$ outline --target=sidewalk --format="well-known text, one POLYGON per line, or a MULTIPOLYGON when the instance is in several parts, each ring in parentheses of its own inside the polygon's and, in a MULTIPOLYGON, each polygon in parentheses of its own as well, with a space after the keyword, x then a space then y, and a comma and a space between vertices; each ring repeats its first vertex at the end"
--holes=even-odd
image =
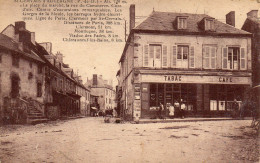
POLYGON ((206 121, 217 121, 234 120, 249 120, 253 119, 251 117, 247 117, 243 119, 239 118, 223 117, 225 118, 197 118, 189 117, 191 118, 187 118, 181 119, 182 118, 166 119, 140 119, 138 123, 140 124, 149 123, 163 123, 180 122, 189 122, 206 121))

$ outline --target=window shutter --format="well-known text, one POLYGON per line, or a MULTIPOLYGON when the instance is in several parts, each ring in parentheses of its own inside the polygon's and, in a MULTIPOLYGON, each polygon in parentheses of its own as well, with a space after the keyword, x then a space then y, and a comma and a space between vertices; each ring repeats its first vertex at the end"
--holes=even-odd
POLYGON ((191 46, 190 49, 189 62, 190 63, 189 67, 191 68, 195 68, 195 61, 194 50, 194 46, 191 46))
POLYGON ((144 45, 143 58, 143 67, 148 67, 148 48, 149 46, 148 45, 144 45))
POLYGON ((203 52, 203 68, 208 69, 209 67, 209 58, 210 48, 205 46, 205 48, 204 46, 202 50, 203 52))
POLYGON ((181 27, 181 22, 180 18, 178 18, 177 23, 178 29, 182 28, 181 27))
POLYGON ((163 45, 163 49, 162 52, 163 50, 162 57, 162 67, 167 67, 168 66, 167 63, 168 63, 167 58, 167 46, 163 45))
POLYGON ((174 67, 176 67, 176 63, 177 51, 177 46, 173 46, 172 49, 172 67, 176 68, 174 67))
POLYGON ((223 48, 222 51, 222 69, 227 69, 227 65, 228 57, 227 52, 228 48, 223 48))
POLYGON ((245 48, 241 48, 240 51, 240 69, 242 70, 246 70, 246 61, 245 48))
POLYGON ((211 68, 214 69, 216 68, 216 47, 212 47, 211 50, 211 68))
POLYGON ((149 46, 149 52, 148 65, 149 67, 153 67, 154 65, 154 46, 149 46))

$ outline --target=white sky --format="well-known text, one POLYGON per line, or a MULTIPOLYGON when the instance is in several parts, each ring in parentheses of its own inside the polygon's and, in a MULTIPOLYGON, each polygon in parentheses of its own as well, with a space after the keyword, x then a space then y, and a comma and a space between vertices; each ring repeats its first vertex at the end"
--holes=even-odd
MULTIPOLYGON (((53 46, 53 51, 54 55, 58 50, 65 55, 64 62, 70 65, 70 67, 74 68, 74 72, 78 71, 85 83, 87 77, 92 78, 92 73, 102 74, 104 78, 108 80, 113 79, 114 83, 114 87, 117 84, 116 73, 119 68, 118 63, 124 47, 124 43, 107 43, 65 42, 61 41, 63 37, 68 37, 68 34, 74 29, 70 29, 71 26, 65 26, 62 21, 54 23, 50 22, 28 21, 26 23, 26 28, 30 31, 36 33, 36 40, 38 43, 43 42, 52 42, 53 46)), ((225 15, 231 11, 235 11, 236 17, 236 27, 240 29, 246 18, 246 13, 252 10, 259 10, 260 6, 260 0, 127 0, 128 4, 124 7, 123 16, 127 21, 129 17, 129 8, 130 4, 136 4, 136 16, 148 16, 153 10, 158 11, 174 12, 206 14, 222 21, 225 21, 225 15)), ((2 31, 7 25, 12 24, 16 21, 22 21, 21 10, 14 0, 0 0, 0 31, 2 31)), ((124 27, 119 27, 116 32, 120 35, 124 35, 124 27)), ((127 31, 129 28, 129 22, 127 25, 127 31)), ((136 21, 141 22, 138 18, 136 21)))

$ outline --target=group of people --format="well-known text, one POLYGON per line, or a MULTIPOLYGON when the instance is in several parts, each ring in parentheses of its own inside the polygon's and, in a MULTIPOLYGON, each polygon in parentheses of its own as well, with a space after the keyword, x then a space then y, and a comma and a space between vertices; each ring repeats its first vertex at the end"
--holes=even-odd
POLYGON ((166 108, 167 110, 166 109, 167 113, 168 111, 169 117, 173 119, 175 117, 179 116, 180 118, 184 118, 185 114, 186 105, 183 101, 182 99, 180 104, 176 99, 173 105, 171 103, 167 103, 165 108, 164 106, 160 101, 160 106, 158 108, 157 113, 157 117, 161 119, 163 119, 162 113, 166 108))

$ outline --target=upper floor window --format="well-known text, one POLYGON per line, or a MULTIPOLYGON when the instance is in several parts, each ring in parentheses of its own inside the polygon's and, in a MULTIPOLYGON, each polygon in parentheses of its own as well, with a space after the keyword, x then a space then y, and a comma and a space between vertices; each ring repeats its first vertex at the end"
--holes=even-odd
POLYGON ((177 21, 178 27, 178 29, 187 29, 187 17, 178 17, 178 23, 177 21))
POLYGON ((16 55, 12 55, 12 65, 16 67, 19 67, 19 57, 16 55))
POLYGON ((216 47, 214 46, 203 46, 203 68, 208 69, 215 69, 216 67, 216 47))
POLYGON ((233 47, 229 47, 227 48, 223 48, 222 59, 222 67, 223 69, 236 70, 246 70, 246 61, 245 48, 233 47))
POLYGON ((167 68, 165 67, 182 68, 195 68, 195 63, 194 48, 193 46, 185 45, 172 46, 168 47, 165 45, 156 45, 150 44, 152 45, 144 45, 143 58, 143 66, 146 67, 167 68))
POLYGON ((178 45, 177 48, 177 67, 182 68, 188 68, 188 60, 189 50, 189 46, 178 45))
POLYGON ((205 29, 206 31, 210 31, 214 30, 214 19, 205 19, 205 29))
POLYGON ((161 62, 162 58, 161 60, 162 50, 161 45, 156 45, 153 44, 149 45, 145 45, 144 54, 144 66, 147 67, 161 67, 161 62))
POLYGON ((40 65, 38 65, 38 73, 41 74, 42 72, 42 66, 40 65))
POLYGON ((2 54, 0 54, 0 63, 2 63, 2 54))

